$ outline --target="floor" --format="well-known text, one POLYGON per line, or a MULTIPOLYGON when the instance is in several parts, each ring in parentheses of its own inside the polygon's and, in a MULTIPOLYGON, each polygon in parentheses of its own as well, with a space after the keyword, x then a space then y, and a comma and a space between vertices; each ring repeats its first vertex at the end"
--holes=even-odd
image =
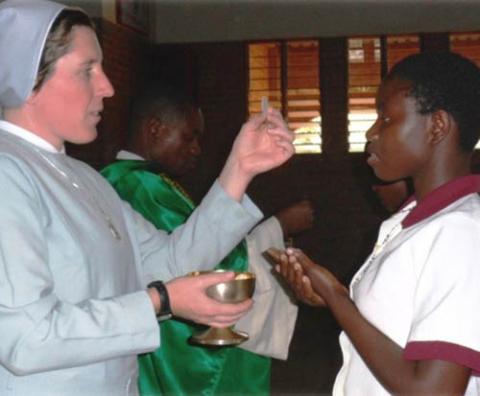
POLYGON ((290 347, 289 357, 287 361, 274 360, 272 364, 272 395, 277 396, 302 395, 330 395, 335 376, 341 364, 341 356, 338 341, 339 329, 334 319, 327 310, 305 306, 301 306, 294 335, 290 347))

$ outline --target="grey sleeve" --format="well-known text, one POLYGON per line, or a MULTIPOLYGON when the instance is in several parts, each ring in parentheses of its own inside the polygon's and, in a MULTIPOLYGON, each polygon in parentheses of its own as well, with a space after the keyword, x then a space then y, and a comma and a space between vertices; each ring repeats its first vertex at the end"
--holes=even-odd
MULTIPOLYGON (((145 290, 106 299, 89 299, 79 302, 68 301, 68 296, 59 297, 56 293, 55 282, 61 282, 61 274, 53 274, 49 261, 48 228, 49 219, 45 212, 39 192, 27 171, 9 157, 1 156, 0 161, 0 216, 2 223, 0 230, 0 325, 2 336, 0 347, 0 363, 14 374, 23 375, 50 370, 78 366, 127 355, 133 355, 153 349, 159 344, 158 328, 152 305, 145 290)), ((73 291, 78 287, 89 287, 73 283, 67 286, 73 291)))
POLYGON ((132 210, 129 205, 125 205, 128 228, 133 230, 132 238, 136 239, 140 252, 145 284, 157 279, 166 280, 185 275, 189 271, 211 269, 238 244, 261 218, 262 214, 246 195, 241 202, 235 201, 228 196, 218 182, 215 182, 208 193, 186 222, 168 235, 162 231, 158 231, 140 215, 132 210))

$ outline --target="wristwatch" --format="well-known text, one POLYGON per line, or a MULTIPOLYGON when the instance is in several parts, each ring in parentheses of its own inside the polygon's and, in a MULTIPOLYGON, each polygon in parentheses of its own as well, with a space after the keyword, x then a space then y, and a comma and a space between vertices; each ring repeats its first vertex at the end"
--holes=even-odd
POLYGON ((172 316, 169 297, 168 292, 165 285, 162 281, 155 281, 148 284, 147 288, 155 288, 159 294, 161 305, 160 312, 156 315, 160 321, 166 320, 171 318, 172 316))

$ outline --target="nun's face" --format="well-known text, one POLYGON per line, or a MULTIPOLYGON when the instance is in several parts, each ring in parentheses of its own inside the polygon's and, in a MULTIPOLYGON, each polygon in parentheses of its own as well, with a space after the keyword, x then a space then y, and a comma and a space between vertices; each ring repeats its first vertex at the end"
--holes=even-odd
POLYGON ((72 31, 72 40, 69 52, 58 60, 53 73, 45 82, 38 92, 32 94, 29 100, 34 109, 36 122, 35 132, 58 148, 62 147, 65 141, 79 144, 91 142, 96 138, 97 134, 96 126, 100 120, 100 114, 103 109, 103 98, 112 96, 114 92, 113 88, 102 68, 102 53, 95 34, 92 29, 82 26, 75 26, 72 31))

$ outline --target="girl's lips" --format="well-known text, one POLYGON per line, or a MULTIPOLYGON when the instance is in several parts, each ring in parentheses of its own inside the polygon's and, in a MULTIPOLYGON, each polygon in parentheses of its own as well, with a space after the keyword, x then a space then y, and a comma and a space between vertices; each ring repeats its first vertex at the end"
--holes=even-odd
POLYGON ((374 153, 370 153, 367 159, 367 163, 371 166, 372 166, 379 162, 379 160, 378 156, 374 153))

